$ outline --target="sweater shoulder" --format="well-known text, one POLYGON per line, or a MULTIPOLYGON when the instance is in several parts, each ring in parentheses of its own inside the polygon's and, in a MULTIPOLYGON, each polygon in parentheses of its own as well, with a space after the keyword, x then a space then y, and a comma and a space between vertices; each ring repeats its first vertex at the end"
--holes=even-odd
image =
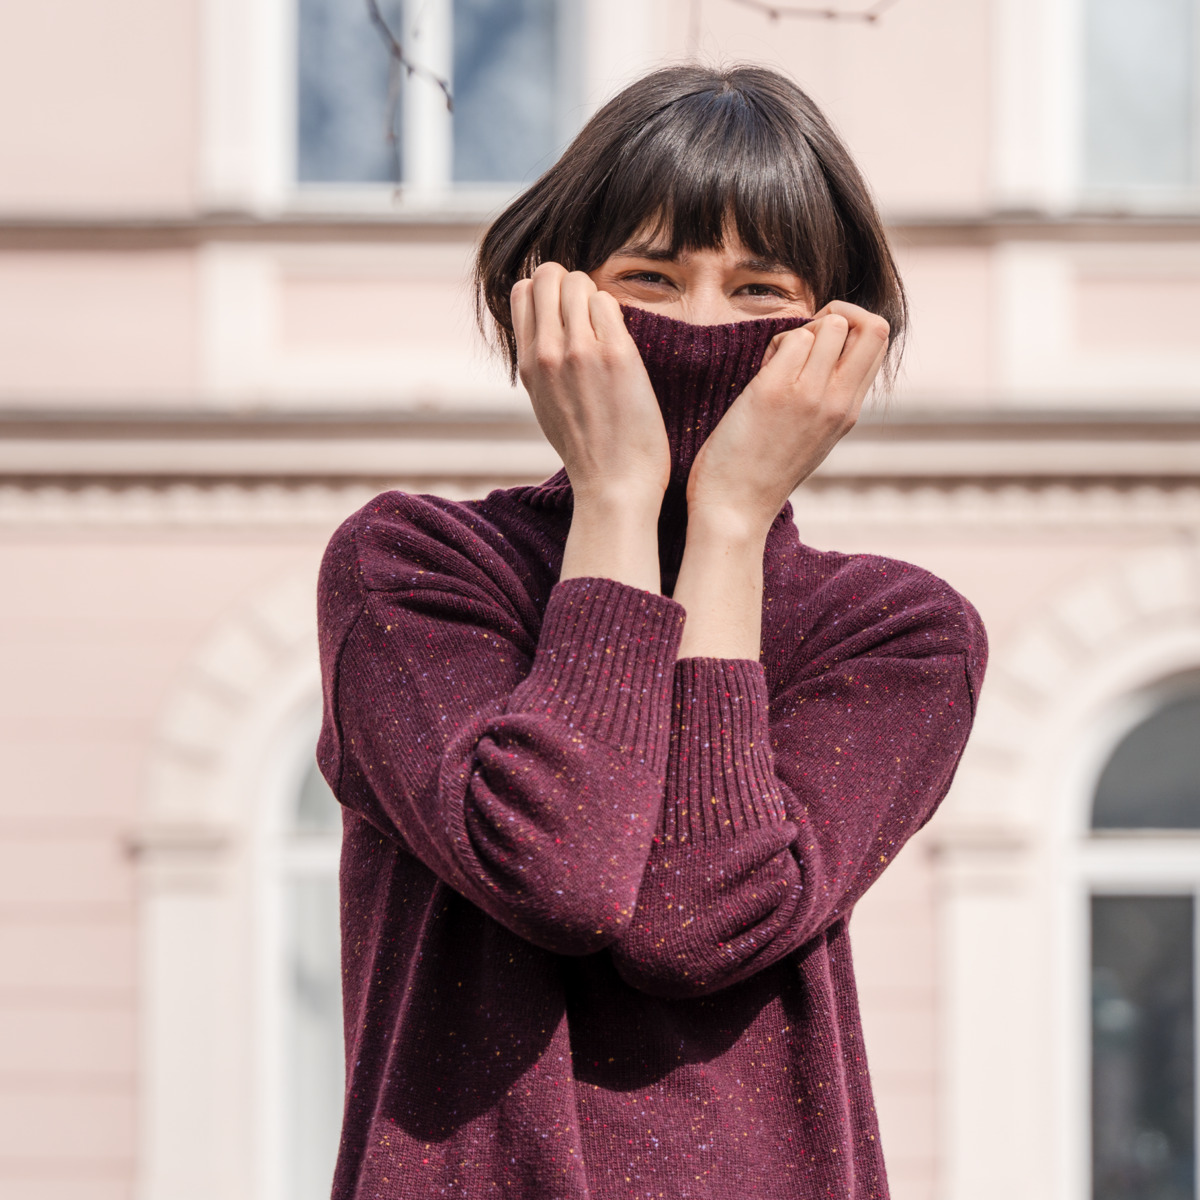
POLYGON ((853 656, 869 653, 911 657, 963 655, 974 687, 981 681, 987 657, 987 636, 976 607, 945 580, 919 565, 879 555, 821 551, 802 546, 787 581, 794 600, 795 633, 807 664, 824 667, 853 656))
POLYGON ((360 592, 384 591, 431 584, 432 580, 463 574, 470 577, 489 566, 500 570, 501 563, 492 563, 504 535, 483 519, 471 504, 440 497, 392 490, 375 497, 343 522, 333 535, 326 551, 326 560, 352 564, 360 592))
POLYGON ((318 585, 318 620, 323 632, 345 625, 368 605, 398 606, 429 617, 450 616, 456 620, 471 619, 512 636, 535 636, 549 590, 530 555, 515 548, 505 529, 488 515, 484 502, 452 500, 436 496, 389 490, 375 497, 343 522, 332 536, 324 554, 318 585))

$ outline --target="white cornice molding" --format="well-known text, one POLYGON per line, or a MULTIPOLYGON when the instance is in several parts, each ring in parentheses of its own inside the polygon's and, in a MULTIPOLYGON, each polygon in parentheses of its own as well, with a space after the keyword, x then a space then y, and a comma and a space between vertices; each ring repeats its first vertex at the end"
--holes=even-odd
MULTIPOLYGON (((212 413, 104 413, 0 412, 0 478, 25 487, 38 480, 72 484, 138 482, 161 488, 208 483, 350 486, 388 479, 431 481, 532 481, 549 476, 562 464, 524 412, 432 416, 287 412, 253 415, 212 413)), ((1200 421, 1191 413, 909 412, 867 417, 834 451, 813 476, 813 483, 896 486, 1025 483, 1200 482, 1200 421)))
MULTIPOLYGON (((386 477, 349 483, 165 482, 160 484, 95 482, 74 486, 57 482, 0 483, 0 529, 104 527, 139 528, 169 527, 328 530, 380 492, 392 488, 458 499, 484 495, 494 488, 538 480, 480 476, 472 478, 386 477)), ((915 481, 910 485, 865 480, 835 483, 815 479, 792 496, 797 518, 812 524, 952 529, 1147 528, 1200 530, 1200 482, 1173 485, 1148 483, 1131 486, 1063 481, 1004 483, 994 486, 948 481, 915 481)))
MULTIPOLYGON (((496 441, 484 438, 431 439, 381 436, 373 438, 288 439, 260 438, 0 438, 0 477, 151 478, 249 478, 290 480, 319 478, 442 477, 470 478, 500 475, 506 479, 545 478, 562 465, 552 448, 541 439, 496 441)), ((890 441, 861 436, 843 443, 817 471, 817 479, 1044 478, 1200 478, 1200 439, 1077 440, 1033 441, 1017 437, 978 439, 970 437, 890 441)))

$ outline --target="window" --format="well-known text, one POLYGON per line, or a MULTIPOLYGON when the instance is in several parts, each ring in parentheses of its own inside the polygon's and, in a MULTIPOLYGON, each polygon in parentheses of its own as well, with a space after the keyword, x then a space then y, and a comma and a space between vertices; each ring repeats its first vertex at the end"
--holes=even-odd
POLYGON ((1196 69, 1200 31, 1196 0, 1084 0, 1084 126, 1083 185, 1091 201, 1109 206, 1170 206, 1185 202, 1200 192, 1200 132, 1196 69))
POLYGON ((296 793, 282 833, 280 862, 282 891, 282 1018, 280 1031, 282 1158, 278 1174, 287 1200, 328 1200, 342 1117, 344 1082, 338 886, 337 869, 341 830, 340 808, 314 763, 307 770, 296 793))
POLYGON ((1200 718, 1200 690, 1191 687, 1160 700, 1119 742, 1099 777, 1092 810, 1094 849, 1090 886, 1092 1200, 1196 1200, 1196 899, 1200 888, 1200 718))
POLYGON ((301 184, 360 184, 398 182, 415 189, 434 192, 453 186, 511 186, 532 180, 550 165, 572 132, 577 86, 578 0, 380 0, 379 10, 421 72, 397 75, 398 93, 389 97, 389 55, 369 16, 366 0, 298 0, 297 175, 301 184), (452 114, 433 76, 446 80, 455 98, 452 114))

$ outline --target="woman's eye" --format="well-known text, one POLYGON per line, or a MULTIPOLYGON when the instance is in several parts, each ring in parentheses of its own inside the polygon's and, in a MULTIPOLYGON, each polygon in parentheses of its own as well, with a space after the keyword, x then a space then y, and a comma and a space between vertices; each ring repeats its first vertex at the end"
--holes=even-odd
POLYGON ((654 284, 660 284, 669 282, 662 274, 648 271, 638 271, 627 274, 624 278, 627 281, 654 284))
POLYGON ((754 296, 768 296, 780 298, 784 298, 783 293, 777 288, 771 285, 760 283, 747 284, 742 290, 747 294, 754 296))

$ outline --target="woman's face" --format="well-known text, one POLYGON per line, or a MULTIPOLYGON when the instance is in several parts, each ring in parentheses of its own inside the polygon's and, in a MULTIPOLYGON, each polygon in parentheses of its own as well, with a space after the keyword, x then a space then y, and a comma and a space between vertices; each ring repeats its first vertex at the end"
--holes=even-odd
POLYGON ((721 248, 687 251, 671 256, 668 238, 632 239, 589 274, 599 289, 615 296, 622 304, 638 307, 693 324, 715 325, 766 317, 813 317, 815 299, 804 281, 783 264, 757 259, 744 245, 735 232, 729 232, 721 248))

